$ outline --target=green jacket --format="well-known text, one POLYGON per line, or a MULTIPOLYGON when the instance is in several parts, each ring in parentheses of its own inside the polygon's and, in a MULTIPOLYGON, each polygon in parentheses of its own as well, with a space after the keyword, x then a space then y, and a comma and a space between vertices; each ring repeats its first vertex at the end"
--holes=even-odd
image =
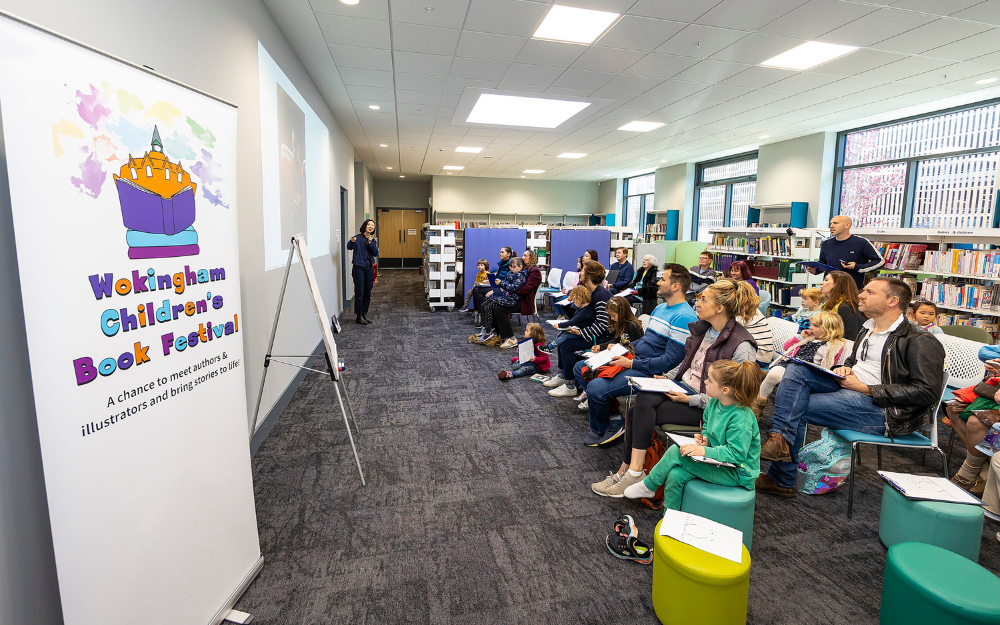
POLYGON ((756 418, 750 408, 736 405, 725 407, 718 400, 713 398, 709 402, 703 414, 703 435, 707 437, 710 445, 706 449, 705 456, 719 461, 736 464, 740 485, 750 489, 754 489, 754 483, 760 472, 760 455, 761 439, 756 418))

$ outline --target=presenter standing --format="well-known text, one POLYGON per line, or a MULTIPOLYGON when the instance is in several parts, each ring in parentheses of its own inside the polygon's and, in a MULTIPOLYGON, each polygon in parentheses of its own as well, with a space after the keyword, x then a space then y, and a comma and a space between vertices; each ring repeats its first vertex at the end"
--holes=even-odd
MULTIPOLYGON (((822 242, 820 249, 819 262, 844 271, 855 281, 859 291, 863 289, 866 274, 874 272, 877 276, 877 270, 885 264, 883 258, 869 240, 851 233, 852 221, 850 217, 840 215, 832 218, 830 222, 831 237, 822 242)), ((814 268, 807 268, 809 272, 815 274, 820 273, 814 268)))
POLYGON ((370 303, 374 279, 374 263, 379 254, 377 240, 375 236, 375 225, 373 220, 367 219, 363 223, 360 229, 360 234, 352 237, 347 244, 347 249, 354 251, 352 262, 352 274, 354 285, 354 305, 356 316, 356 324, 365 325, 373 323, 367 316, 370 303))

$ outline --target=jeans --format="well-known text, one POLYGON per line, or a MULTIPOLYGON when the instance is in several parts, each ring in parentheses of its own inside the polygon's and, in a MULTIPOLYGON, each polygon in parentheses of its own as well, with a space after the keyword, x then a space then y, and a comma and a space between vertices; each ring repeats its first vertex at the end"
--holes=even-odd
POLYGON ((586 360, 582 360, 575 365, 573 372, 578 385, 587 392, 589 418, 591 431, 598 435, 604 434, 610 422, 609 413, 609 403, 614 398, 628 395, 633 391, 628 383, 628 378, 634 375, 641 377, 643 375, 628 369, 620 372, 612 378, 597 377, 588 382, 582 378, 582 369, 586 364, 586 360))
POLYGON ((561 331, 559 335, 548 344, 549 351, 554 351, 563 343, 571 337, 575 336, 574 334, 566 331, 561 331))
POLYGON ((354 295, 354 307, 356 315, 367 314, 370 304, 374 278, 374 274, 373 267, 363 267, 356 265, 352 265, 352 276, 355 288, 354 295))
POLYGON ((797 363, 789 363, 776 393, 775 408, 771 424, 771 431, 781 434, 790 444, 792 462, 772 462, 767 472, 771 479, 779 486, 793 488, 795 484, 798 453, 805 439, 806 427, 809 423, 834 429, 852 430, 875 435, 885 435, 885 414, 883 409, 875 405, 869 397, 859 392, 842 389, 837 379, 797 363))
POLYGON ((528 362, 522 363, 518 362, 513 364, 510 370, 513 378, 531 376, 539 373, 538 367, 532 362, 528 362))
POLYGON ((595 345, 594 341, 588 341, 578 336, 568 333, 572 335, 558 347, 558 359, 559 373, 563 379, 567 380, 567 383, 575 385, 574 376, 574 367, 582 358, 574 353, 583 350, 588 350, 595 345))
POLYGON ((566 305, 553 304, 553 308, 555 313, 557 317, 562 316, 568 318, 570 318, 575 312, 573 304, 564 304, 566 305))

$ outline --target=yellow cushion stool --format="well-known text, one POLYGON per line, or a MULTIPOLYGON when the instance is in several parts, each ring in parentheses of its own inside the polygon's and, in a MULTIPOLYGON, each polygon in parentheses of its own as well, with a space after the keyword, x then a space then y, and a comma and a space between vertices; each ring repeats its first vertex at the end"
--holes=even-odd
POLYGON ((745 545, 742 546, 742 560, 739 564, 659 534, 661 520, 655 527, 652 592, 653 605, 657 616, 663 625, 742 625, 746 623, 751 562, 750 554, 745 545))

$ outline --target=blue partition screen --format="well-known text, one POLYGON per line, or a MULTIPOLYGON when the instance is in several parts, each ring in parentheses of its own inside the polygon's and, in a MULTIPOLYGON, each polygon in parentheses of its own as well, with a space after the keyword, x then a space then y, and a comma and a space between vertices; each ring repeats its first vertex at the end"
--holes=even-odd
MULTIPOLYGON (((505 246, 512 247, 515 256, 520 256, 526 248, 527 233, 526 229, 506 228, 465 228, 464 233, 464 263, 463 268, 465 279, 465 290, 472 288, 474 279, 477 272, 477 262, 484 258, 489 261, 491 269, 495 268, 500 259, 500 249, 505 246)), ((465 293, 461 293, 464 300, 465 293)))
POLYGON ((608 270, 611 255, 610 250, 610 231, 595 229, 569 230, 551 230, 551 267, 560 269, 564 271, 576 271, 577 260, 587 249, 595 249, 600 255, 600 262, 608 270))

